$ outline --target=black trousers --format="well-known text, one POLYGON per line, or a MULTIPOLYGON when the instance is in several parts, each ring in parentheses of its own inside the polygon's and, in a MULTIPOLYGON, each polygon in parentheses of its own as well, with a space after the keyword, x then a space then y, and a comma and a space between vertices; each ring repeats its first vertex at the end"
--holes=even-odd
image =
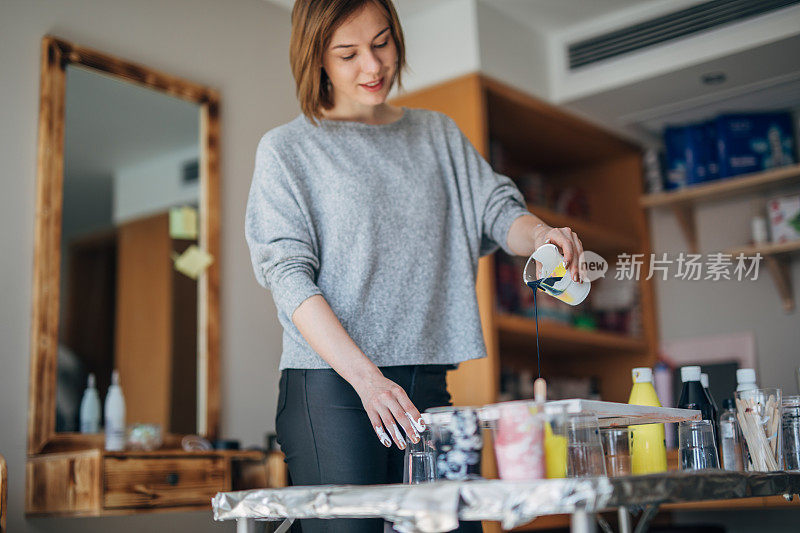
MULTIPOLYGON (((372 484, 401 483, 403 475, 402 466, 404 452, 396 447, 386 448, 379 441, 358 395, 349 383, 331 369, 284 369, 280 377, 276 424, 278 441, 285 455, 293 485, 349 484, 365 485, 372 484)), ((444 365, 412 365, 380 368, 384 376, 401 386, 421 413, 431 407, 450 405, 451 399, 446 387, 446 373, 449 367, 444 365)), ((346 519, 328 520, 300 520, 303 533, 382 533, 384 521, 380 519, 346 519)), ((464 522, 456 531, 464 533, 482 532, 481 522, 464 522)))

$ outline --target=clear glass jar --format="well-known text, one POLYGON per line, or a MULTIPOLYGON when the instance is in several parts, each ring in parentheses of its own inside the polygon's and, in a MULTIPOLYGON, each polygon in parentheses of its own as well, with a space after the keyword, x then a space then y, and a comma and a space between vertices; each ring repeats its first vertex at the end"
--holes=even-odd
POLYGON ((800 396, 789 396, 783 399, 782 408, 782 421, 783 449, 786 471, 800 471, 800 396))

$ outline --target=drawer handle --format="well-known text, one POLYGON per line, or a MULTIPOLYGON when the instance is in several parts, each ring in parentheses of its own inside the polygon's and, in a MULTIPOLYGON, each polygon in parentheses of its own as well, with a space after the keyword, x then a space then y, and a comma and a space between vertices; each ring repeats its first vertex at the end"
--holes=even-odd
POLYGON ((138 484, 133 486, 133 490, 137 493, 142 494, 146 496, 152 497, 156 497, 158 495, 156 491, 154 491, 146 486, 147 485, 138 484))
POLYGON ((168 474, 166 480, 168 484, 174 486, 178 484, 179 480, 179 474, 174 472, 168 474))

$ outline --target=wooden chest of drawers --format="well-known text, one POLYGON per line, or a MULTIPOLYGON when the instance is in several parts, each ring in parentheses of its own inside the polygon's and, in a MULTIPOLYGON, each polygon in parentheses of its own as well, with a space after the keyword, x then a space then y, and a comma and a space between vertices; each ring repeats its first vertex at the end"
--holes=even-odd
POLYGON ((186 452, 178 450, 168 450, 156 452, 109 452, 94 449, 29 457, 27 463, 26 512, 31 515, 94 516, 116 515, 158 511, 210 509, 211 499, 217 492, 265 487, 271 484, 280 472, 270 473, 267 464, 280 465, 282 461, 258 451, 232 451, 186 452))

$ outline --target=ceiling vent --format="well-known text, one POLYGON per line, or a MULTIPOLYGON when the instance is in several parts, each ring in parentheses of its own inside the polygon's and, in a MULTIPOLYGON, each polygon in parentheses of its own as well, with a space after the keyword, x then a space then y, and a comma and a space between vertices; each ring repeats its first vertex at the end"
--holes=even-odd
POLYGON ((683 37, 763 14, 800 3, 800 0, 713 0, 705 3, 587 39, 569 45, 568 50, 570 71, 578 68, 683 37))

